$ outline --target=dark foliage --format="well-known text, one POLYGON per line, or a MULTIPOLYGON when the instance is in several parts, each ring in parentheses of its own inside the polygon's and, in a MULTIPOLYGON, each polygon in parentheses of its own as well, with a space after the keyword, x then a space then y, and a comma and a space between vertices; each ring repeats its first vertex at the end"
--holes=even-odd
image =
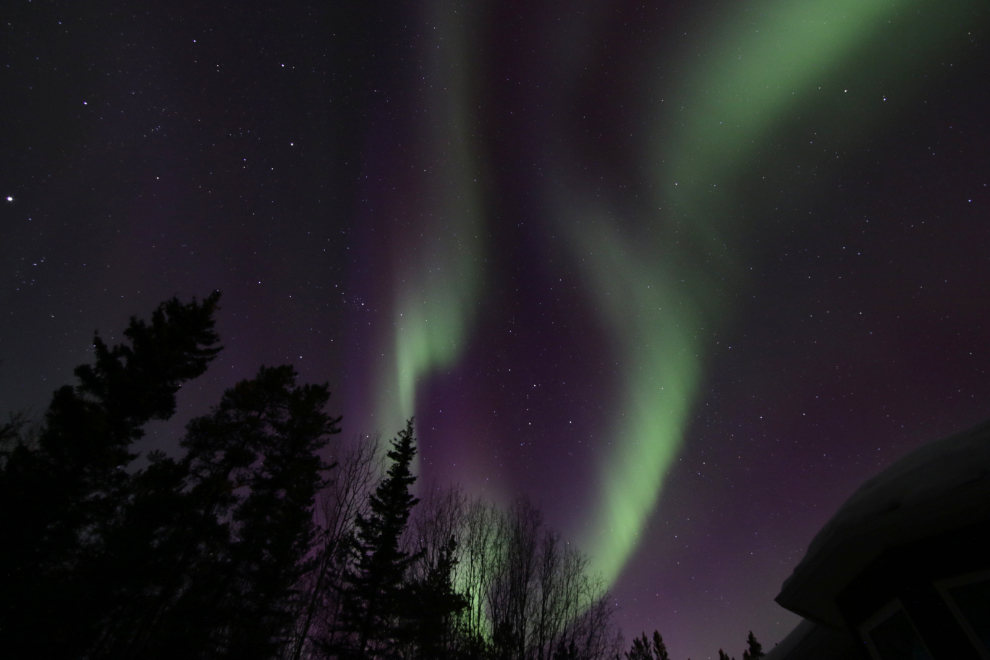
POLYGON ((0 428, 0 558, 5 580, 0 595, 0 647, 5 657, 60 658, 277 658, 291 635, 296 584, 306 571, 316 531, 313 521, 314 503, 328 467, 318 455, 340 422, 324 412, 329 395, 326 385, 296 386, 292 367, 262 368, 256 377, 229 390, 211 414, 189 423, 180 460, 152 451, 147 469, 129 472, 132 443, 143 435, 143 426, 152 419, 168 419, 175 412, 175 394, 183 383, 202 374, 219 350, 213 317, 220 296, 215 293, 202 302, 167 301, 154 312, 150 324, 133 318, 124 334, 131 343, 109 347, 97 337, 94 342, 96 362, 76 368, 79 385, 57 389, 34 442, 22 433, 25 419, 16 417, 0 428))
POLYGON ((438 657, 447 644, 453 615, 466 607, 466 600, 454 591, 451 579, 457 542, 451 537, 421 581, 410 579, 410 568, 424 557, 425 551, 409 552, 402 543, 413 508, 419 501, 409 492, 416 479, 410 469, 416 451, 413 423, 410 419, 405 429, 399 433, 387 455, 391 462, 388 472, 369 499, 368 513, 356 515, 354 534, 346 547, 346 571, 343 577, 340 622, 325 644, 326 651, 341 658, 438 657))
MULTIPOLYGON (((588 559, 546 527, 538 510, 523 498, 506 511, 451 490, 432 489, 421 507, 413 494, 416 442, 410 419, 382 460, 375 444, 361 439, 352 451, 333 451, 339 462, 329 466, 321 457, 340 420, 326 414, 327 385, 298 385, 292 366, 262 367, 255 377, 229 388, 212 412, 189 422, 177 457, 151 451, 145 468, 132 470, 133 446, 150 420, 167 420, 175 413, 177 389, 203 373, 220 350, 214 324, 218 292, 200 302, 169 300, 153 312, 150 323, 132 318, 125 335, 129 343, 109 347, 97 336, 94 340, 95 362, 75 369, 79 384, 57 389, 41 423, 31 427, 24 413, 0 425, 0 562, 0 656, 15 658, 303 660, 321 658, 395 660, 618 660, 620 637, 611 620, 615 609, 601 583, 587 574, 588 559)), ((635 638, 625 660, 670 660, 661 635, 635 638)), ((743 660, 763 658, 762 648, 751 632, 743 660)))
MULTIPOLYGON (((105 572, 107 543, 135 489, 126 469, 135 457, 129 445, 143 435, 142 427, 152 419, 168 419, 175 411, 175 394, 183 383, 202 374, 220 350, 213 317, 220 296, 216 292, 203 301, 184 304, 175 298, 157 307, 149 324, 133 318, 124 334, 131 343, 108 347, 98 336, 94 338, 95 364, 77 367, 78 385, 62 387, 54 393, 36 443, 18 442, 5 453, 0 478, 0 563, 4 568, 4 587, 0 592, 0 647, 16 653, 29 648, 31 657, 80 657, 93 642, 99 618, 108 609, 119 581, 126 578, 127 565, 105 572)), ((9 436, 17 430, 7 426, 4 433, 9 436)))
MULTIPOLYGON (((669 656, 661 635, 654 630, 652 642, 647 638, 645 632, 638 638, 634 638, 632 646, 624 655, 627 660, 669 660, 669 656)), ((743 660, 757 660, 765 655, 762 650, 762 646, 757 640, 754 634, 750 631, 747 638, 747 649, 743 653, 743 660)), ((721 649, 718 649, 719 660, 735 660, 721 649)), ((620 660, 617 655, 615 660, 620 660)))
POLYGON ((412 592, 405 622, 412 644, 412 657, 425 659, 449 657, 458 646, 456 621, 458 614, 468 607, 468 602, 464 595, 456 592, 452 579, 456 562, 457 540, 451 536, 446 545, 441 548, 436 562, 428 566, 425 578, 411 583, 412 592))
POLYGON ((757 640, 752 631, 749 631, 747 639, 747 649, 743 653, 743 660, 758 660, 765 655, 762 649, 762 645, 757 640))
POLYGON ((625 653, 627 660, 669 660, 669 656, 665 645, 661 636, 658 631, 654 631, 652 643, 643 632, 640 638, 634 638, 632 646, 629 651, 625 653))
POLYGON ((185 657, 276 658, 289 641, 293 624, 294 587, 308 568, 306 560, 315 536, 313 513, 316 494, 324 484, 321 474, 330 467, 317 456, 338 423, 323 411, 329 395, 325 386, 295 386, 295 371, 285 366, 261 369, 256 378, 229 389, 211 415, 191 420, 182 446, 188 451, 181 462, 153 455, 151 468, 137 475, 148 505, 157 498, 161 504, 157 512, 137 509, 138 516, 125 529, 147 528, 147 520, 158 524, 144 539, 162 542, 143 554, 151 560, 132 590, 125 592, 105 624, 106 638, 95 656, 157 658, 185 657))

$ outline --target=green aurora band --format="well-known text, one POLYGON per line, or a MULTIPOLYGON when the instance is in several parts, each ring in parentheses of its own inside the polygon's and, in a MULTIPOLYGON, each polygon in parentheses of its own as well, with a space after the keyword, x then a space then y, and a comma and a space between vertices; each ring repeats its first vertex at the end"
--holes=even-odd
POLYGON ((470 60, 460 56, 469 49, 470 12, 445 11, 444 3, 429 3, 424 20, 428 28, 417 51, 424 54, 423 68, 429 81, 421 94, 415 151, 427 154, 417 169, 427 172, 418 188, 424 192, 419 213, 430 220, 416 225, 420 231, 403 246, 401 261, 395 268, 393 282, 396 304, 393 341, 394 359, 379 376, 377 419, 381 429, 399 429, 416 411, 416 387, 430 374, 453 365, 464 349, 474 317, 480 291, 483 256, 481 206, 478 181, 480 168, 473 159, 474 152, 466 105, 470 98, 470 60))
MULTIPOLYGON (((593 302, 615 337, 623 382, 623 407, 615 413, 614 431, 600 476, 600 494, 582 543, 609 586, 620 576, 659 500, 665 476, 680 450, 701 383, 708 343, 732 311, 728 301, 746 284, 734 237, 748 229, 740 226, 740 182, 782 124, 814 106, 815 118, 834 141, 853 141, 880 121, 879 110, 863 110, 863 103, 905 91, 911 76, 961 32, 964 15, 980 4, 975 0, 944 6, 929 0, 764 0, 736 5, 689 55, 697 65, 679 75, 658 78, 646 87, 665 90, 665 98, 647 121, 655 140, 644 139, 639 161, 653 195, 633 232, 604 201, 576 183, 548 191, 560 227, 585 275, 593 302)), ((482 163, 468 124, 472 95, 472 27, 483 14, 484 4, 430 3, 423 40, 418 51, 429 55, 424 67, 430 82, 423 90, 417 143, 431 154, 424 163, 422 214, 431 218, 421 225, 392 272, 396 305, 389 362, 379 374, 377 417, 381 429, 398 429, 416 410, 416 389, 430 375, 455 364, 469 340, 482 283, 484 219, 480 189, 482 163)), ((776 174, 789 164, 783 160, 766 168, 776 174)), ((559 181, 566 181, 570 165, 561 164, 559 181)))
MULTIPOLYGON (((947 7, 933 2, 857 0, 767 0, 738 6, 700 49, 699 65, 674 84, 656 82, 670 94, 662 103, 674 127, 654 119, 655 135, 668 129, 664 143, 647 141, 641 162, 653 193, 651 217, 635 218, 644 232, 633 236, 600 201, 575 186, 558 196, 559 222, 569 235, 576 260, 583 264, 597 307, 618 341, 626 402, 617 415, 613 446, 600 477, 601 494, 583 543, 607 583, 613 585, 638 544, 643 529, 659 501, 665 476, 680 448, 701 383, 706 345, 731 312, 728 301, 745 281, 732 237, 746 229, 739 226, 740 195, 732 193, 779 126, 828 88, 833 120, 817 115, 836 139, 849 139, 875 125, 879 114, 859 106, 866 94, 878 105, 902 86, 919 65, 959 34, 960 16, 976 3, 947 7), (888 50, 873 48, 878 41, 886 42, 888 50), (927 8, 936 18, 920 15, 927 8)), ((767 167, 775 174, 785 162, 767 167)))

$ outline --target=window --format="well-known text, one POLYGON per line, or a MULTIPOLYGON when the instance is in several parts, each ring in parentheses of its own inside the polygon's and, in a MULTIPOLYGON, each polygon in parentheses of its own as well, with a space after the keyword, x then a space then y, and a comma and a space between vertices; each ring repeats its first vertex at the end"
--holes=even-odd
POLYGON ((937 582, 936 586, 965 631, 973 644, 984 658, 990 659, 990 571, 980 572, 937 582))
POLYGON ((932 660, 932 656, 919 636, 908 615, 898 600, 893 600, 859 628, 874 660, 932 660))

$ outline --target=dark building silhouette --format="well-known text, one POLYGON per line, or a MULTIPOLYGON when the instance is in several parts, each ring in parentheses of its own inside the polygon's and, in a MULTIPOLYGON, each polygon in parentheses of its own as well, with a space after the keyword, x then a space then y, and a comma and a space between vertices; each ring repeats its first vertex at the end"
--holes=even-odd
POLYGON ((767 655, 768 660, 950 660, 990 660, 990 420, 974 428, 919 448, 862 485, 814 538, 807 553, 784 584, 776 602, 806 619, 767 655))

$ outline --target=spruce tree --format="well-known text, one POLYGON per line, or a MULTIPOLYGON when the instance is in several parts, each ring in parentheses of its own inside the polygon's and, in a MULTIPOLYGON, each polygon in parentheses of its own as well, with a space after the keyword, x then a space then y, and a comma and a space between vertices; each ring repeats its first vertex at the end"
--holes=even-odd
POLYGON ((743 652, 743 660, 758 660, 765 655, 762 650, 762 646, 755 637, 752 631, 749 631, 747 639, 747 650, 743 652))
POLYGON ((453 571, 457 563, 456 554, 458 545, 455 537, 451 536, 440 551, 435 562, 427 568, 425 577, 411 586, 412 596, 409 602, 411 606, 405 614, 405 626, 408 630, 415 649, 413 655, 424 660, 431 660, 435 658, 451 657, 457 642, 456 616, 470 605, 464 595, 456 592, 453 582, 453 571))
POLYGON ((350 565, 343 590, 342 628, 330 642, 328 651, 341 658, 392 658, 407 640, 402 624, 404 615, 410 611, 411 591, 406 581, 407 570, 419 556, 404 551, 401 542, 412 509, 418 501, 409 491, 416 479, 410 469, 416 452, 413 422, 410 418, 405 428, 392 443, 392 449, 386 454, 392 462, 385 477, 370 497, 370 512, 367 517, 359 515, 356 521, 356 532, 349 545, 350 565))
POLYGON ((653 637, 653 645, 655 658, 658 660, 669 660, 669 656, 665 645, 661 636, 655 629, 653 637))
POLYGON ((625 653, 627 660, 669 660, 669 656, 661 635, 655 630, 653 634, 652 645, 644 631, 640 638, 634 638, 632 646, 629 651, 625 653))

